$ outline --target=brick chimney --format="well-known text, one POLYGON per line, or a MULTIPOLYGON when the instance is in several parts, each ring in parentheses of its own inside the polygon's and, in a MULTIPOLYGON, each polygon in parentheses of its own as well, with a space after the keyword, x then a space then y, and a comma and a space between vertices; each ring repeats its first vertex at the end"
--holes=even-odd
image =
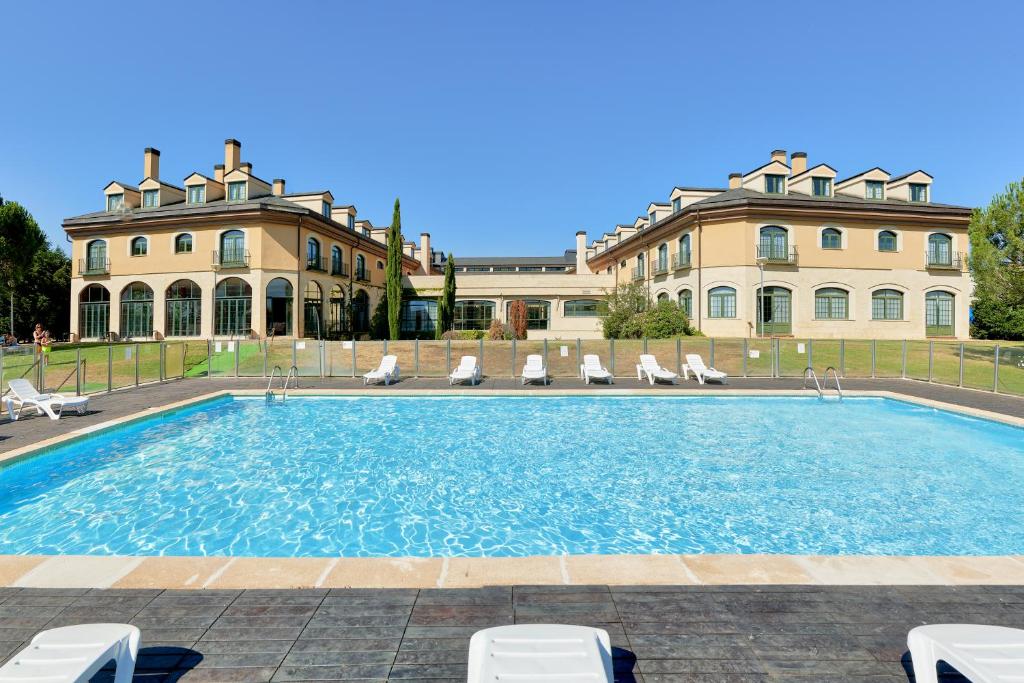
POLYGON ((792 152, 791 159, 792 175, 797 175, 807 170, 807 154, 804 152, 792 152))
POLYGON ((787 159, 787 154, 785 150, 780 149, 776 149, 771 152, 771 161, 779 161, 785 164, 787 159))
POLYGON ((226 139, 224 145, 224 159, 224 168, 225 174, 229 173, 239 167, 240 161, 240 155, 241 143, 234 139, 226 139))
POLYGON ((222 184, 224 180, 224 164, 218 164, 214 166, 214 180, 222 184))
POLYGON ((273 180, 272 194, 275 196, 283 196, 285 193, 285 186, 286 180, 278 178, 273 180))
POLYGON ((741 187, 742 181, 742 174, 738 173, 730 173, 728 179, 728 185, 729 189, 737 189, 741 187))
POLYGON ((248 162, 244 162, 239 165, 239 169, 247 174, 252 175, 252 164, 248 162))
POLYGON ((576 234, 576 274, 589 274, 590 270, 586 262, 587 258, 587 249, 586 245, 587 239, 587 233, 584 231, 578 231, 576 234))
POLYGON ((159 180, 159 169, 160 151, 154 148, 148 147, 144 151, 144 172, 143 177, 159 180))
POLYGON ((431 245, 431 237, 429 233, 423 232, 420 236, 420 250, 421 254, 420 259, 421 264, 424 274, 431 274, 431 262, 432 258, 431 245))

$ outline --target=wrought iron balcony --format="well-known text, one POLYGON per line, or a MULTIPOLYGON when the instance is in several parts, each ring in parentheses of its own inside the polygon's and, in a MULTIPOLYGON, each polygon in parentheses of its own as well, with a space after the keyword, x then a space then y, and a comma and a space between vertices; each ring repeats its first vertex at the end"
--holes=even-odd
POLYGON ((768 264, 790 264, 792 265, 797 263, 797 250, 795 246, 763 244, 757 244, 757 256, 758 260, 768 264))
POLYGON ((645 279, 645 272, 643 268, 635 267, 632 270, 632 280, 636 281, 645 279))
POLYGON ((250 254, 248 250, 242 249, 231 249, 222 251, 213 251, 213 264, 218 265, 222 268, 245 268, 250 266, 250 254))
POLYGON ((342 277, 347 277, 348 273, 347 264, 343 262, 334 261, 336 262, 332 262, 330 274, 333 276, 342 277))
POLYGON ((653 270, 653 275, 662 275, 668 273, 669 269, 667 258, 665 261, 659 261, 655 262, 653 270))
POLYGON ((327 272, 327 257, 307 256, 306 270, 310 271, 327 272))
POLYGON ((102 275, 109 274, 110 270, 110 260, 104 257, 91 257, 79 259, 79 273, 82 275, 102 275))
POLYGON ((963 271, 965 260, 963 252, 948 252, 944 253, 931 251, 926 251, 926 268, 930 269, 963 271))
POLYGON ((687 269, 691 267, 691 254, 688 252, 673 254, 673 269, 678 270, 683 269, 687 269))
POLYGON ((355 276, 355 281, 369 281, 370 279, 368 271, 365 269, 356 269, 355 276))

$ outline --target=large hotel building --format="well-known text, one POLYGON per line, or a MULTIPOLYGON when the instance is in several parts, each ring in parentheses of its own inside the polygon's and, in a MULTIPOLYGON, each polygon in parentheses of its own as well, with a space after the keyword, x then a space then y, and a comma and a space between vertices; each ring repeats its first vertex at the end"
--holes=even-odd
MULTIPOLYGON (((767 163, 744 174, 730 174, 727 188, 675 187, 664 203, 654 202, 633 223, 618 225, 588 244, 586 232, 576 232, 575 248, 551 257, 464 257, 456 253, 457 288, 456 329, 486 329, 494 318, 505 321, 512 300, 526 300, 531 338, 601 337, 600 311, 607 293, 618 285, 641 282, 653 300, 676 300, 705 335, 727 337, 777 335, 822 338, 967 338, 971 282, 965 265, 970 208, 932 202, 932 177, 921 169, 895 176, 878 167, 841 179, 828 164, 808 165, 805 153, 775 150, 767 163)), ((143 178, 137 185, 113 180, 103 190, 103 210, 64 220, 73 258, 71 330, 79 339, 132 339, 266 337, 358 338, 368 333, 370 316, 384 290, 387 229, 358 218, 355 206, 336 202, 330 190, 288 192, 282 179, 263 181, 241 157, 241 143, 227 139, 223 159, 208 176, 196 170, 177 185, 160 178, 160 151, 144 151, 143 178)), ((425 231, 417 243, 403 242, 403 271, 411 296, 403 303, 402 326, 408 336, 432 336, 445 258, 425 231)))

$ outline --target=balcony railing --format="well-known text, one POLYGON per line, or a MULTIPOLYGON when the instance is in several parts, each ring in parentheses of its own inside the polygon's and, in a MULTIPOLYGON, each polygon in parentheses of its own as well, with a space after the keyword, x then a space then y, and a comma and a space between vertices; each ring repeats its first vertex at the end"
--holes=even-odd
POLYGON ((757 244, 757 258, 761 261, 771 264, 797 264, 797 250, 795 246, 757 244))
POLYGON ((668 262, 667 258, 663 261, 659 261, 655 262, 653 270, 653 275, 660 275, 668 273, 669 269, 668 262))
POLYGON ((347 265, 343 262, 332 262, 330 274, 333 276, 342 277, 348 277, 348 272, 347 265))
POLYGON ((248 250, 242 249, 232 249, 221 251, 213 251, 213 264, 218 265, 223 268, 245 268, 250 266, 250 254, 248 250))
POLYGON ((92 257, 80 259, 79 272, 83 275, 94 275, 109 274, 110 270, 110 260, 104 257, 92 257))
POLYGON ((367 270, 363 269, 356 269, 355 274, 355 281, 369 281, 370 279, 369 275, 367 270))
POLYGON ((307 256, 306 270, 310 271, 327 272, 327 261, 326 257, 307 256))
POLYGON ((928 251, 926 253, 926 267, 930 269, 963 271, 965 259, 962 252, 951 252, 943 253, 928 251))
POLYGON ((632 280, 636 281, 639 280, 643 280, 645 277, 645 272, 643 268, 635 267, 632 270, 632 280))
POLYGON ((673 256, 673 269, 677 270, 682 269, 686 269, 691 267, 691 255, 688 251, 684 253, 678 253, 673 256))

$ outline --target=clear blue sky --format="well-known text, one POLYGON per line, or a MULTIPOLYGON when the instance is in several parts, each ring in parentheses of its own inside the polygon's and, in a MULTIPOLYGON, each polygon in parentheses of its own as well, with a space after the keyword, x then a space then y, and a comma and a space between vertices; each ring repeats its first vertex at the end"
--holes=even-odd
POLYGON ((102 208, 101 188, 111 179, 140 180, 144 146, 162 150, 162 178, 178 183, 193 170, 211 174, 226 137, 238 138, 258 177, 286 177, 289 191, 328 188, 376 224, 389 223, 392 199, 401 196, 405 234, 431 231, 435 246, 461 255, 552 254, 572 247, 576 229, 595 235, 644 211, 650 200, 664 201, 674 184, 723 186, 728 173, 756 168, 775 147, 809 152, 809 163, 828 162, 844 176, 878 164, 894 174, 920 167, 935 175, 934 201, 978 205, 1024 173, 1024 47, 1022 3, 644 2, 277 2, 269 3, 4 3, 0 47, 0 195, 26 204, 52 239, 63 245, 62 218, 102 208))

